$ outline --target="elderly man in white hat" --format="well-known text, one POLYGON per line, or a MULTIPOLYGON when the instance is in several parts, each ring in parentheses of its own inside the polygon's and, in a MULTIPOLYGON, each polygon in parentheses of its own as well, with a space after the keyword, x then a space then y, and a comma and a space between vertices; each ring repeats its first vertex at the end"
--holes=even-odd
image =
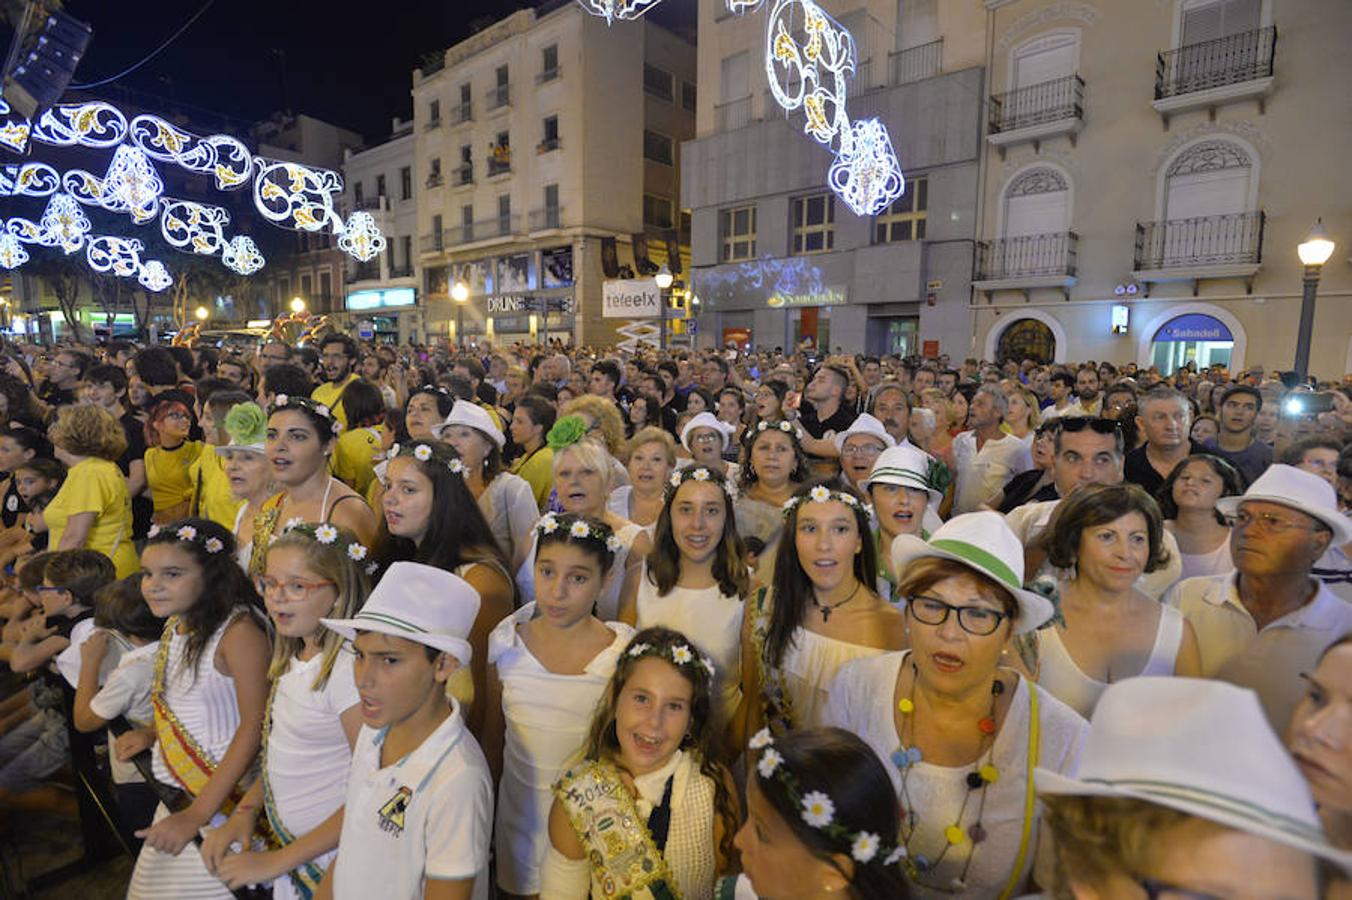
POLYGON ((1320 895, 1317 862, 1323 859, 1347 870, 1352 855, 1333 847, 1322 832, 1308 786, 1267 721, 1254 693, 1233 686, 1199 679, 1139 676, 1111 685, 1099 700, 1075 777, 1039 767, 1034 774, 1037 791, 1047 808, 1046 819, 1059 860, 1056 884, 1042 884, 1060 897, 1286 898, 1312 900, 1320 895))
POLYGON ((1280 463, 1269 467, 1242 496, 1221 498, 1216 509, 1233 522, 1230 543, 1235 572, 1183 580, 1167 593, 1163 601, 1178 608, 1192 624, 1199 642, 1203 675, 1251 688, 1257 693, 1274 727, 1284 730, 1305 687, 1299 675, 1313 670, 1323 649, 1352 628, 1352 607, 1312 576, 1312 567, 1331 545, 1352 541, 1352 522, 1338 512, 1334 489, 1321 477, 1280 463))
POLYGON ((1005 394, 996 385, 984 385, 973 395, 968 422, 971 428, 955 437, 953 443, 956 484, 953 513, 960 514, 975 511, 990 503, 1001 491, 1010 478, 1033 467, 1030 448, 1015 436, 1000 429, 1008 408, 1005 394))
POLYGON ((735 428, 731 424, 721 421, 713 413, 701 412, 691 418, 683 427, 680 435, 682 444, 691 455, 691 459, 680 461, 680 466, 699 465, 718 471, 730 481, 735 481, 738 473, 738 466, 723 459, 722 453, 728 449, 735 428))
POLYGON ((848 428, 834 437, 833 441, 840 457, 841 469, 840 479, 843 484, 864 492, 864 483, 881 453, 896 445, 896 440, 888 432, 882 422, 867 412, 858 416, 848 428))

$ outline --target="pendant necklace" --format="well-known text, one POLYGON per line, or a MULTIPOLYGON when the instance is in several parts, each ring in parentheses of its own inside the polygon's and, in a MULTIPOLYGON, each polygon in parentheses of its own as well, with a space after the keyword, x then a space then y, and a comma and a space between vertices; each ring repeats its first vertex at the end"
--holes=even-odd
POLYGON ((819 602, 814 592, 812 595, 812 600, 813 604, 821 614, 823 623, 829 622, 830 615, 835 610, 849 603, 856 595, 862 586, 862 582, 857 582, 856 587, 845 599, 830 605, 824 605, 819 602))

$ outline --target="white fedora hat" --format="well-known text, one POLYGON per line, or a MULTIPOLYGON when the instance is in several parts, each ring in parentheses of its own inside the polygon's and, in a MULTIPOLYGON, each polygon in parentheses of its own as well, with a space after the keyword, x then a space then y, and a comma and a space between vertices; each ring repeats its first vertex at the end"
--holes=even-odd
POLYGON ((882 441, 885 449, 894 447, 896 443, 895 439, 887 432, 882 422, 867 412, 859 415, 847 429, 834 437, 834 443, 838 451, 842 449, 845 440, 854 435, 867 435, 882 441))
POLYGON ((1242 504, 1248 501, 1265 501, 1284 505, 1317 519, 1333 532, 1333 545, 1340 546, 1352 540, 1352 521, 1338 511, 1336 494, 1332 486, 1321 477, 1289 465, 1273 464, 1268 467, 1242 495, 1222 498, 1216 502, 1216 508, 1222 515, 1232 516, 1237 514, 1242 504))
POLYGON ((505 444, 505 436, 488 412, 472 402, 457 399, 450 413, 442 423, 432 426, 431 430, 436 438, 440 439, 444 430, 457 425, 473 428, 483 433, 501 450, 505 444))
POLYGON ((1306 851, 1352 869, 1352 854, 1332 847, 1323 834, 1307 784, 1270 725, 1254 692, 1215 680, 1174 677, 1133 677, 1108 686, 1094 712, 1076 778, 1038 767, 1034 775, 1038 794, 1130 798, 1150 802, 1306 851))
POLYGON ((701 412, 692 417, 681 430, 681 444, 690 450, 689 438, 693 431, 700 428, 710 428, 720 433, 722 437, 722 444, 724 451, 728 448, 732 435, 735 430, 734 426, 718 419, 711 412, 701 412))
POLYGON ((905 444, 887 448, 878 457, 864 485, 867 490, 875 483, 892 484, 926 490, 931 503, 939 503, 943 497, 943 493, 934 488, 929 476, 930 467, 935 461, 931 456, 913 445, 905 444))
POLYGON ((413 562, 397 562, 391 565, 369 596, 362 609, 350 619, 320 619, 323 624, 351 641, 361 632, 375 632, 407 639, 452 654, 466 667, 471 663, 472 649, 467 639, 479 610, 480 595, 467 581, 445 570, 413 562))
POLYGON ((1019 613, 1014 625, 1014 634, 1034 631, 1052 618, 1056 610, 1050 600, 1040 594, 1023 588, 1024 547, 1001 514, 991 511, 979 511, 954 517, 937 529, 927 541, 912 535, 900 534, 892 541, 891 556, 895 571, 902 577, 910 562, 927 557, 947 559, 959 563, 996 582, 1011 592, 1018 605, 1019 613))

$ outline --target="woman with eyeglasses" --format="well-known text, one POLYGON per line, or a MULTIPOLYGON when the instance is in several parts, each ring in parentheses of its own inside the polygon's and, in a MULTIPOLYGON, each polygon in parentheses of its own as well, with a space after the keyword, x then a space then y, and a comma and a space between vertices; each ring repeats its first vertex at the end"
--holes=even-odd
POLYGON ((203 450, 203 441, 190 439, 197 423, 187 396, 176 392, 170 396, 159 400, 151 408, 145 427, 147 449, 144 456, 147 483, 154 504, 153 523, 162 525, 186 516, 189 512, 195 485, 189 471, 203 450))
POLYGON ((1011 897, 1050 881, 1054 862, 1041 828, 1042 808, 1033 797, 1032 766, 1073 773, 1089 726, 1073 709, 999 662, 1016 637, 1041 627, 1055 612, 1049 599, 1023 588, 1023 547, 999 514, 985 510, 955 517, 935 531, 928 542, 907 534, 896 538, 891 551, 895 570, 904 573, 897 588, 906 601, 904 620, 911 649, 866 657, 842 666, 831 685, 825 722, 861 736, 885 762, 902 811, 899 842, 913 897, 1011 897))
POLYGON ((1164 527, 1178 542, 1182 567, 1180 579, 1227 574, 1234 569, 1230 548, 1231 529, 1227 519, 1216 510, 1216 502, 1223 497, 1243 494, 1242 476, 1229 462, 1213 454, 1199 453, 1191 455, 1176 465, 1160 488, 1157 497, 1164 520, 1164 527))
POLYGON ((1178 610, 1163 605, 1138 589, 1138 578, 1160 567, 1167 560, 1160 509, 1138 485, 1091 485, 1079 488, 1058 505, 1046 533, 1045 544, 1051 565, 1073 574, 1060 585, 1062 622, 1039 631, 1026 649, 1024 662, 1040 685, 1089 719, 1100 696, 1110 683, 1137 676, 1200 676, 1200 658, 1196 634, 1178 610))

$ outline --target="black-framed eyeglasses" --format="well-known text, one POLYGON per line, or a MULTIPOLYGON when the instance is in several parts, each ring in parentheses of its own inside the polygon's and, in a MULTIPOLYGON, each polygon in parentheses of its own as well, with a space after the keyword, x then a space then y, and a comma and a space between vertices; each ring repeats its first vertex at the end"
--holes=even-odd
POLYGON ((1148 900, 1222 900, 1222 898, 1210 893, 1196 891, 1174 885, 1155 879, 1137 877, 1136 881, 1145 892, 1148 900))
POLYGON ((1120 423, 1116 420, 1104 417, 1062 417, 1058 420, 1060 430, 1064 433, 1075 433, 1089 429, 1099 434, 1110 435, 1117 433, 1121 428, 1120 423))
POLYGON ((912 616, 921 623, 933 626, 940 626, 947 620, 951 612, 956 612, 959 625, 963 630, 976 636, 987 636, 995 632, 1008 616, 1003 612, 980 606, 955 606, 935 598, 921 595, 909 598, 908 604, 912 616))

